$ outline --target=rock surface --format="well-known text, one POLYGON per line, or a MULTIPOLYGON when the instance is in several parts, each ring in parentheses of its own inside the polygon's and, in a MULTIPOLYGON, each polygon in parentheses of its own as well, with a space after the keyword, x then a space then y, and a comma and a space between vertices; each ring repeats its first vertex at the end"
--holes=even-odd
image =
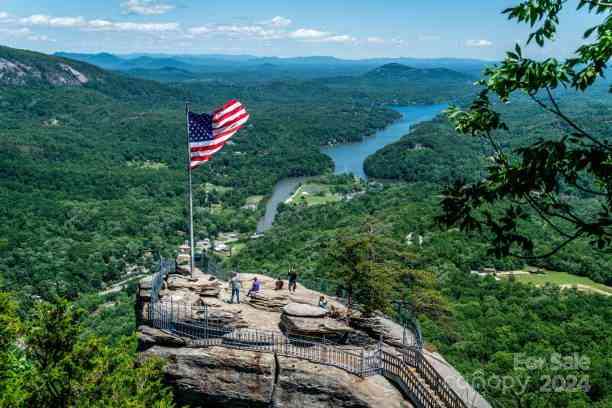
POLYGON ((289 297, 287 293, 283 291, 270 291, 263 293, 259 293, 249 298, 248 304, 256 309, 279 313, 289 302, 289 297))
POLYGON ((218 347, 202 348, 178 348, 154 346, 143 352, 143 357, 157 356, 166 360, 165 373, 165 382, 173 387, 179 404, 189 404, 194 407, 266 408, 270 407, 283 408, 311 407, 316 408, 389 408, 412 407, 391 384, 381 376, 359 378, 337 368, 311 363, 307 361, 279 356, 277 358, 272 354, 230 349, 218 347))
POLYGON ((144 357, 153 356, 161 357, 167 361, 165 368, 165 382, 174 388, 176 401, 179 405, 188 404, 193 407, 207 407, 265 408, 269 407, 274 387, 276 366, 274 355, 269 354, 215 347, 207 348, 171 348, 159 346, 155 346, 144 352, 144 357))
POLYGON ((206 280, 187 277, 180 275, 170 275, 167 279, 167 289, 171 291, 184 290, 189 290, 194 292, 200 296, 209 297, 217 297, 220 293, 222 284, 217 279, 206 280))
POLYGON ((324 318, 297 317, 284 314, 281 317, 281 325, 283 329, 287 334, 303 336, 321 337, 324 336, 330 337, 335 336, 340 336, 354 331, 351 327, 344 323, 333 319, 324 318))
POLYGON ((283 307, 283 313, 290 316, 300 317, 319 318, 323 317, 327 314, 327 310, 316 306, 305 304, 295 303, 291 303, 283 307))

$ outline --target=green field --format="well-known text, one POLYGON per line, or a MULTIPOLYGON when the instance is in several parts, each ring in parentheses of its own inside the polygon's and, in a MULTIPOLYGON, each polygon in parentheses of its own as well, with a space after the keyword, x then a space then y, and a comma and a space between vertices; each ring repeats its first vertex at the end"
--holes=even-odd
POLYGON ((531 283, 538 286, 541 286, 548 283, 566 287, 571 286, 575 286, 579 289, 612 296, 612 288, 602 284, 597 283, 586 277, 578 276, 563 272, 554 272, 548 271, 547 273, 541 274, 516 275, 514 276, 517 281, 525 283, 531 283))
POLYGON ((341 194, 333 193, 329 185, 318 183, 307 183, 302 185, 301 185, 288 202, 295 204, 303 204, 307 206, 321 205, 340 201, 342 198, 341 194))
POLYGON ((264 198, 264 196, 262 195, 255 195, 247 197, 246 201, 246 205, 258 205, 264 198))

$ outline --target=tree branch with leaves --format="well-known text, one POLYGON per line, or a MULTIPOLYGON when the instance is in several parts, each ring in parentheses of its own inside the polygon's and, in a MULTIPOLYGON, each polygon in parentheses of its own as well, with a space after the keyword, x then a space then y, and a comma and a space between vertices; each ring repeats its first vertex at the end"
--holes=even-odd
MULTIPOLYGON (((553 57, 538 61, 524 56, 521 47, 517 44, 501 63, 484 71, 484 77, 477 83, 484 88, 466 111, 454 106, 447 110, 448 117, 460 134, 482 138, 494 153, 487 177, 473 184, 459 181, 445 189, 441 204, 443 212, 438 221, 446 227, 457 226, 466 231, 490 231, 494 236, 492 251, 498 256, 514 255, 531 259, 551 256, 576 239, 588 239, 595 248, 604 249, 612 247, 612 146, 609 135, 598 134, 581 121, 567 114, 555 94, 557 89, 569 89, 580 92, 586 91, 603 77, 612 52, 612 2, 580 0, 576 9, 602 16, 602 22, 584 32, 584 44, 577 49, 572 57, 561 61, 553 57), (492 95, 502 103, 508 103, 513 95, 522 93, 554 117, 560 125, 559 129, 550 129, 551 136, 513 150, 506 149, 500 139, 508 127, 492 101, 492 95), (520 223, 533 215, 540 218, 563 238, 550 252, 538 254, 531 239, 521 232, 520 223), (598 201, 597 210, 586 212, 566 196, 569 189, 598 201)), ((533 30, 526 43, 534 42, 541 47, 554 40, 560 23, 559 14, 567 5, 566 0, 530 0, 503 11, 511 20, 530 25, 533 30)))

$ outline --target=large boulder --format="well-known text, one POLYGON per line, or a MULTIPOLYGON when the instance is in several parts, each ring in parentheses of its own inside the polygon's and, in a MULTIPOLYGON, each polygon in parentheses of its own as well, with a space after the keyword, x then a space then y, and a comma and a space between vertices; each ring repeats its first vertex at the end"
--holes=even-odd
POLYGON ((287 334, 300 336, 323 337, 323 336, 330 337, 345 336, 345 335, 354 331, 350 326, 343 322, 328 318, 297 317, 282 313, 280 323, 282 328, 287 334))
POLYGON ((356 316, 351 319, 351 326, 367 333, 372 337, 376 339, 381 339, 386 343, 395 347, 401 347, 405 345, 416 345, 416 339, 415 335, 411 329, 403 327, 382 314, 378 312, 370 316, 356 316))
POLYGON ((360 378, 338 368, 318 364, 298 359, 278 356, 277 363, 279 369, 277 382, 274 391, 272 407, 279 408, 310 407, 323 408, 389 408, 412 407, 409 403, 404 400, 400 392, 381 376, 360 378))
POLYGON ((275 312, 280 313, 283 308, 287 305, 289 301, 289 297, 287 293, 276 291, 268 291, 264 293, 259 293, 255 294, 248 299, 248 304, 254 308, 271 312, 275 312))
POLYGON ((176 402, 180 405, 187 404, 193 407, 199 407, 266 408, 270 406, 274 385, 276 368, 274 355, 270 354, 216 347, 204 348, 172 348, 156 346, 144 352, 143 357, 155 356, 164 359, 167 363, 164 368, 165 374, 165 382, 174 388, 176 402))
POLYGON ((167 289, 170 291, 188 290, 196 293, 197 295, 205 297, 217 297, 221 291, 222 283, 213 277, 208 279, 192 278, 179 275, 170 275, 167 279, 167 289))
POLYGON ((290 303, 283 307, 283 313, 290 316, 312 318, 319 318, 323 317, 327 315, 327 310, 319 307, 307 304, 295 303, 290 303))
POLYGON ((148 326, 140 326, 138 329, 138 350, 145 350, 156 345, 171 347, 185 347, 187 344, 186 339, 148 326))
POLYGON ((164 369, 166 383, 174 388, 175 399, 179 405, 188 404, 193 407, 215 408, 219 407, 246 408, 272 407, 281 408, 305 407, 310 408, 399 408, 411 406, 389 382, 380 376, 361 378, 337 368, 271 354, 217 347, 203 348, 177 348, 153 346, 141 354, 142 358, 160 357, 166 361, 164 369))

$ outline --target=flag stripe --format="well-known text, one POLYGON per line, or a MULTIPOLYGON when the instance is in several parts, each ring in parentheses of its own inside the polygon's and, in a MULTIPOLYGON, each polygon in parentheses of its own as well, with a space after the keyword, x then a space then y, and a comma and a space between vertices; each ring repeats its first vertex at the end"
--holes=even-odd
POLYGON ((233 108, 231 108, 227 110, 220 113, 213 118, 213 124, 217 124, 223 120, 237 113, 246 111, 242 105, 239 105, 232 109, 233 108))
POLYGON ((241 108, 237 111, 217 122, 213 122, 213 129, 218 129, 231 124, 237 120, 238 120, 246 115, 247 115, 246 109, 241 108))
POLYGON ((220 144, 215 146, 214 149, 207 150, 201 151, 195 151, 192 149, 191 153, 191 157, 193 158, 207 156, 211 156, 215 153, 221 150, 225 144, 226 143, 222 143, 220 144))
POLYGON ((243 108, 243 105, 239 102, 237 102, 233 104, 214 113, 213 116, 213 120, 215 121, 220 119, 220 117, 230 112, 240 108, 243 108))
POLYGON ((250 116, 243 105, 235 99, 231 99, 222 106, 211 113, 199 115, 189 113, 189 129, 190 169, 195 168, 211 159, 213 155, 221 150, 232 136, 244 127, 245 123, 249 120, 250 116))
POLYGON ((235 127, 245 123, 248 119, 249 118, 249 114, 245 112, 231 121, 231 122, 227 123, 222 127, 217 129, 213 129, 213 135, 215 138, 221 136, 226 132, 229 130, 233 129, 235 127))

